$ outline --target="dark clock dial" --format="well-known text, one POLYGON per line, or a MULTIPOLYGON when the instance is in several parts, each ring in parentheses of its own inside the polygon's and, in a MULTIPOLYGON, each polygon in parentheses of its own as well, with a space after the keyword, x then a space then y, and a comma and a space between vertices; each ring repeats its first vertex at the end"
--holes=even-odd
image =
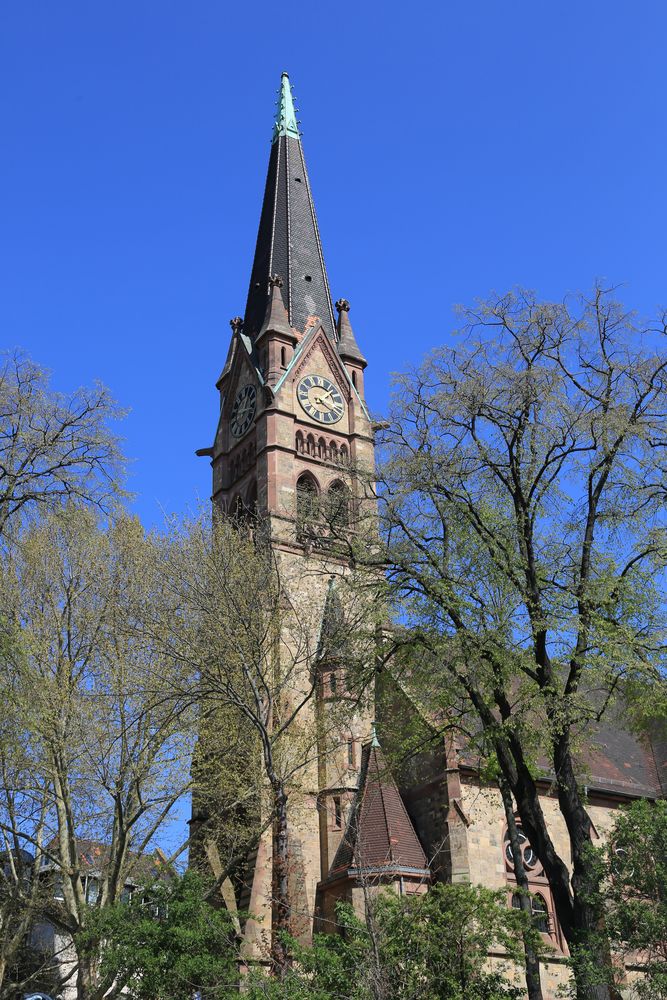
POLYGON ((232 435, 236 437, 241 437, 248 431, 254 418, 256 410, 256 391, 255 386, 248 384, 239 390, 234 401, 231 415, 230 428, 232 435))
POLYGON ((300 404, 304 411, 315 420, 324 424, 332 424, 337 422, 342 418, 345 408, 344 400, 335 385, 328 379, 322 376, 314 374, 308 374, 300 381, 297 388, 297 396, 300 404))

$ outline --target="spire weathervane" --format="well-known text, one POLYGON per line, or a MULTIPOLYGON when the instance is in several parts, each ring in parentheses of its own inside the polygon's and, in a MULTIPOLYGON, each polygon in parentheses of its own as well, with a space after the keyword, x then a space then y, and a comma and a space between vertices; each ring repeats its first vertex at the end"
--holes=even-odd
POLYGON ((274 126, 273 141, 275 141, 279 136, 284 135, 299 139, 300 136, 288 74, 284 71, 281 76, 281 80, 280 89, 278 95, 278 109, 274 126))

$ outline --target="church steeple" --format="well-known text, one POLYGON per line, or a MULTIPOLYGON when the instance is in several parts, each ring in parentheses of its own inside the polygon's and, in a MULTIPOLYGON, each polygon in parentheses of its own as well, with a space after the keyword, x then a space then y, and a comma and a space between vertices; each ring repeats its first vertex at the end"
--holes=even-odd
POLYGON ((255 339, 262 325, 270 293, 269 279, 276 274, 283 279, 281 294, 292 327, 303 333, 311 317, 317 316, 327 335, 334 341, 336 336, 331 297, 314 205, 310 188, 288 73, 282 73, 268 171, 243 326, 245 336, 255 339))

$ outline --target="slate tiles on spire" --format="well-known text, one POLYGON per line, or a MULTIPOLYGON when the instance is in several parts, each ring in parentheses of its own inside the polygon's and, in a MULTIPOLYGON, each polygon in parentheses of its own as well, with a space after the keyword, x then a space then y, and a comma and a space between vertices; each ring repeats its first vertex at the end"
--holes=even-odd
POLYGON ((334 340, 335 328, 331 298, 315 211, 288 76, 283 73, 282 78, 255 254, 244 320, 244 333, 254 339, 260 330, 265 316, 271 275, 278 275, 283 279, 282 298, 288 313, 290 325, 303 332, 310 316, 318 316, 326 334, 334 340))
POLYGON ((366 874, 374 877, 405 873, 425 879, 429 878, 428 862, 378 743, 374 741, 364 747, 359 787, 346 830, 336 853, 328 875, 328 881, 348 875, 366 874))

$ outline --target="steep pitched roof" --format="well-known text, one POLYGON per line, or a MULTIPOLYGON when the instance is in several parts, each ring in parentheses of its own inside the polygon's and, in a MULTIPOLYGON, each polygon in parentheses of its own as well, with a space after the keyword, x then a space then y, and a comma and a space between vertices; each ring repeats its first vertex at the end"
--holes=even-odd
POLYGON ((399 793, 395 782, 388 769, 379 745, 375 740, 363 748, 362 764, 358 790, 346 829, 329 871, 328 879, 361 874, 377 875, 407 873, 429 878, 428 862, 399 793))
MULTIPOLYGON (((578 779, 592 791, 602 794, 643 798, 658 798, 667 795, 667 732, 656 732, 643 736, 633 732, 622 697, 609 707, 600 722, 582 719, 574 727, 575 744, 581 743, 574 755, 578 779)), ((412 705, 422 721, 436 733, 460 717, 462 730, 471 733, 479 732, 480 723, 474 712, 461 715, 462 705, 451 717, 442 705, 432 704, 421 673, 414 681, 408 671, 402 671, 400 676, 385 674, 382 682, 394 685, 412 705)), ((460 766, 478 773, 480 760, 475 745, 460 735, 457 748, 460 766)), ((547 783, 556 779, 551 762, 544 756, 539 756, 537 762, 547 783)), ((604 692, 589 691, 592 703, 600 705, 604 692)), ((420 669, 429 670, 427 662, 420 669)))
POLYGON ((256 247, 244 319, 244 333, 254 339, 262 326, 269 296, 269 278, 276 274, 283 279, 281 294, 289 316, 290 325, 300 331, 304 330, 309 317, 318 316, 327 335, 335 340, 335 327, 331 298, 315 211, 288 76, 283 72, 256 247))

